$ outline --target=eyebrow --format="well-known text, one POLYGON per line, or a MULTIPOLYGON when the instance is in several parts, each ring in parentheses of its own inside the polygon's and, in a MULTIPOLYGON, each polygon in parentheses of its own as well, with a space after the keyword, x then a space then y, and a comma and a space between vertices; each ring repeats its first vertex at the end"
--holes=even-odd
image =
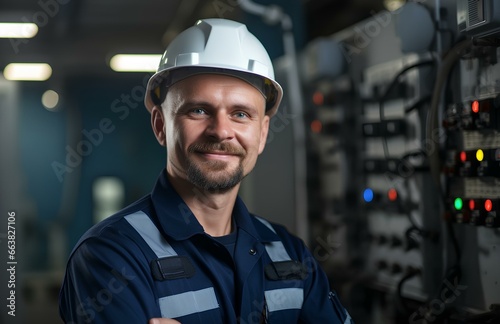
MULTIPOLYGON (((198 106, 203 107, 211 108, 214 109, 218 109, 213 104, 207 101, 201 100, 194 100, 190 99, 192 100, 187 100, 180 105, 178 110, 188 109, 189 108, 198 106)), ((251 112, 255 114, 259 113, 258 112, 258 109, 250 105, 248 105, 240 103, 235 103, 237 104, 231 105, 231 109, 234 110, 242 110, 251 112)), ((262 108, 265 109, 265 107, 262 108)))

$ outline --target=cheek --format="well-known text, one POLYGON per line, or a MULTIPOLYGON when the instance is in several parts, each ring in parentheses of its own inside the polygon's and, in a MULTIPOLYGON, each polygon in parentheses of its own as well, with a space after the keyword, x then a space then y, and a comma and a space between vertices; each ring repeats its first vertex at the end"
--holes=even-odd
POLYGON ((175 143, 176 137, 175 138, 176 131, 174 125, 171 121, 168 121, 166 124, 166 128, 165 132, 166 136, 166 144, 167 148, 170 148, 173 142, 174 143, 175 143))
POLYGON ((260 128, 247 133, 245 137, 246 141, 245 144, 245 148, 247 152, 247 156, 249 160, 255 160, 259 154, 260 152, 261 143, 260 136, 260 128))
POLYGON ((170 124, 170 130, 167 130, 167 147, 175 150, 178 152, 183 152, 180 154, 186 154, 189 145, 198 140, 200 140, 202 132, 202 128, 201 125, 194 125, 188 121, 182 120, 178 120, 170 124))
POLYGON ((169 154, 176 154, 177 151, 179 146, 182 146, 183 141, 184 142, 182 129, 181 125, 177 122, 171 120, 167 123, 166 136, 166 141, 167 149, 169 154))
POLYGON ((269 124, 270 120, 268 116, 264 116, 264 119, 261 125, 259 136, 259 154, 263 152, 264 149, 266 144, 269 131, 269 124))

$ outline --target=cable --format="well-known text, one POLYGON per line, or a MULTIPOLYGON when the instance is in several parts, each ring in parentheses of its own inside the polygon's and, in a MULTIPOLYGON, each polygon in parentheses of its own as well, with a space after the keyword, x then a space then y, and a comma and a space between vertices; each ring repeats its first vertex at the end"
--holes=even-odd
POLYGON ((410 70, 419 67, 429 65, 435 65, 435 61, 433 60, 428 60, 419 62, 416 63, 408 66, 402 69, 393 79, 390 84, 386 89, 383 96, 379 99, 382 104, 387 98, 391 91, 394 87, 399 81, 399 77, 400 77, 410 70))
MULTIPOLYGON (((449 51, 442 61, 438 71, 436 80, 433 91, 431 105, 429 113, 426 122, 425 143, 434 143, 427 151, 431 174, 442 200, 444 199, 444 194, 441 188, 440 173, 439 142, 439 138, 433 139, 434 131, 439 129, 438 122, 438 117, 442 94, 451 72, 455 65, 463 55, 463 51, 467 50, 472 44, 471 40, 466 40, 459 43, 449 51)), ((451 282, 457 284, 461 281, 461 267, 460 269, 461 253, 460 248, 451 223, 447 221, 447 231, 452 243, 456 258, 455 265, 447 269, 442 283, 437 291, 436 296, 445 288, 445 283, 451 282)))
POLYGON ((461 253, 457 238, 453 229, 452 222, 450 221, 446 222, 448 233, 450 237, 452 243, 456 258, 456 267, 459 267, 461 262, 461 253))
MULTIPOLYGON (((424 150, 420 149, 419 150, 411 151, 406 153, 399 159, 399 163, 397 169, 400 170, 406 169, 410 172, 403 177, 406 192, 411 192, 411 188, 409 186, 410 177, 417 171, 427 170, 425 169, 427 168, 417 167, 410 163, 409 159, 413 157, 419 157, 426 158, 426 154, 424 150)), ((418 206, 412 201, 410 197, 407 197, 407 201, 401 206, 402 211, 407 217, 409 221, 412 226, 411 228, 417 232, 421 237, 426 237, 426 235, 422 235, 422 233, 427 233, 427 231, 420 227, 412 216, 412 211, 418 206)), ((408 235, 408 231, 406 234, 408 235)))
POLYGON ((397 291, 396 298, 398 307, 406 314, 410 314, 411 313, 411 309, 410 308, 406 303, 402 294, 403 287, 406 282, 414 277, 421 274, 420 270, 416 269, 409 269, 407 273, 402 277, 398 283, 397 287, 397 291))
POLYGON ((409 251, 420 246, 420 242, 415 238, 412 237, 412 234, 415 233, 421 237, 422 237, 422 230, 416 226, 414 220, 409 217, 412 224, 412 226, 408 228, 405 232, 406 246, 405 251, 409 251))
POLYGON ((496 304, 492 304, 490 307, 490 311, 485 313, 470 316, 466 318, 465 323, 475 323, 479 324, 490 323, 498 323, 500 320, 500 305, 496 304))
POLYGON ((412 157, 416 157, 421 156, 426 157, 427 155, 427 154, 424 150, 421 149, 417 150, 408 152, 401 157, 401 160, 406 160, 412 157))
MULTIPOLYGON (((473 41, 469 40, 466 40, 459 43, 450 50, 443 60, 439 70, 437 74, 437 78, 434 87, 430 109, 426 123, 426 143, 433 140, 433 131, 438 128, 438 115, 442 92, 448 76, 455 64, 463 55, 463 51, 471 47, 473 41)), ((442 193, 440 179, 440 163, 438 149, 433 145, 427 153, 429 160, 431 172, 431 175, 440 193, 442 193)))
MULTIPOLYGON (((400 77, 410 70, 420 67, 430 65, 435 65, 435 60, 425 60, 427 61, 422 61, 408 66, 404 68, 400 71, 397 74, 386 89, 384 93, 379 100, 379 114, 380 122, 385 121, 384 108, 384 104, 394 87, 400 82, 399 79, 400 77)), ((387 143, 387 139, 384 137, 382 142, 383 146, 384 153, 385 159, 389 157, 388 147, 387 143)))
POLYGON ((410 70, 419 67, 429 65, 435 65, 435 61, 433 60, 427 60, 425 61, 418 62, 416 63, 408 66, 402 69, 393 79, 382 96, 379 101, 380 106, 381 105, 379 113, 380 111, 380 116, 381 120, 384 119, 383 107, 384 103, 387 99, 390 93, 398 82, 400 77, 410 70))
POLYGON ((406 108, 405 109, 405 113, 407 114, 416 109, 420 108, 426 103, 431 101, 432 97, 431 95, 428 95, 424 97, 419 99, 419 100, 410 106, 406 108))
MULTIPOLYGON (((438 298, 440 293, 445 289, 449 289, 449 283, 459 285, 461 281, 462 277, 461 264, 461 253, 457 238, 453 229, 451 222, 446 222, 448 235, 450 237, 456 257, 456 261, 454 265, 447 269, 442 281, 442 282, 434 296, 438 298)), ((428 231, 424 231, 414 227, 410 227, 406 232, 405 235, 408 239, 410 237, 411 233, 415 232, 425 238, 437 241, 439 234, 428 231)), ((429 309, 432 307, 430 303, 435 298, 429 297, 428 301, 425 306, 429 309)), ((443 313, 442 315, 437 317, 437 318, 450 315, 443 313)))

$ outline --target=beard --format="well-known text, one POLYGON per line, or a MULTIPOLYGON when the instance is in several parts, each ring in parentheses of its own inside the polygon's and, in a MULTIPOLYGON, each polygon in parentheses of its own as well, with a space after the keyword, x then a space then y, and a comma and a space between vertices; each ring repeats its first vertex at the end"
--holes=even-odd
POLYGON ((237 167, 233 170, 227 170, 228 162, 224 161, 206 161, 198 163, 189 158, 187 165, 187 176, 189 181, 198 188, 211 192, 225 193, 240 183, 244 179, 244 174, 242 161, 246 154, 244 150, 227 143, 199 143, 191 145, 188 149, 188 152, 193 153, 213 152, 214 151, 236 155, 240 158, 237 167))

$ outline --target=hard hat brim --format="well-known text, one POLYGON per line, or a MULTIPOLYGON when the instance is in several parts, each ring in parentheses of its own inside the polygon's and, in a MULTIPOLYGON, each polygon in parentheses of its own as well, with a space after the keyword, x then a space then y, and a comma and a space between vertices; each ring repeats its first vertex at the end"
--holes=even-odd
POLYGON ((264 76, 246 71, 230 69, 199 66, 180 67, 172 68, 165 70, 159 71, 151 77, 147 85, 144 102, 146 107, 150 113, 155 105, 160 105, 159 97, 155 92, 158 87, 169 87, 178 82, 192 76, 203 74, 216 74, 230 76, 243 80, 256 88, 260 92, 261 92, 266 100, 266 115, 273 116, 276 112, 283 96, 283 91, 280 85, 275 81, 264 76), (258 84, 260 79, 262 85, 258 84))

